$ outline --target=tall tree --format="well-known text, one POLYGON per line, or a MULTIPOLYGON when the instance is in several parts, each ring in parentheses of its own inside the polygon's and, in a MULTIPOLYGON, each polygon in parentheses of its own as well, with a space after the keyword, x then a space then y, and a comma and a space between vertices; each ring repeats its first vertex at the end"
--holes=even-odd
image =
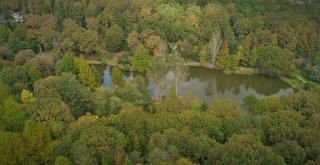
POLYGON ((160 99, 164 96, 164 92, 167 86, 166 81, 166 76, 169 70, 169 67, 167 63, 163 57, 156 57, 152 59, 150 63, 150 67, 147 73, 148 80, 152 82, 155 86, 156 90, 156 95, 155 93, 156 99, 160 99))
POLYGON ((178 81, 183 81, 188 77, 189 73, 189 68, 185 63, 184 59, 179 55, 181 54, 171 54, 173 55, 169 55, 169 57, 168 61, 170 66, 169 66, 171 71, 172 71, 174 75, 175 93, 177 97, 178 89, 178 81))
POLYGON ((222 70, 224 70, 226 66, 228 57, 229 57, 229 52, 228 43, 226 42, 224 42, 223 46, 220 52, 219 56, 218 56, 215 64, 217 67, 218 68, 222 70))
POLYGON ((75 62, 75 57, 70 53, 66 53, 63 58, 56 63, 55 70, 57 75, 61 76, 63 74, 61 73, 67 72, 75 74, 77 74, 77 68, 75 62))
POLYGON ((133 63, 133 64, 137 70, 137 71, 142 72, 143 72, 147 71, 149 64, 149 60, 150 56, 148 51, 143 45, 139 45, 139 47, 138 45, 134 52, 133 63))
POLYGON ((112 69, 111 78, 113 86, 114 85, 118 85, 120 86, 124 85, 123 75, 120 69, 116 67, 112 69))
POLYGON ((258 52, 257 65, 262 74, 272 77, 290 76, 294 76, 292 75, 295 74, 295 70, 292 59, 285 51, 278 47, 276 46, 270 45, 260 49, 258 52))
POLYGON ((109 51, 113 53, 120 49, 122 46, 124 39, 124 33, 122 29, 118 25, 114 25, 107 29, 106 28, 105 34, 105 38, 106 46, 109 51))

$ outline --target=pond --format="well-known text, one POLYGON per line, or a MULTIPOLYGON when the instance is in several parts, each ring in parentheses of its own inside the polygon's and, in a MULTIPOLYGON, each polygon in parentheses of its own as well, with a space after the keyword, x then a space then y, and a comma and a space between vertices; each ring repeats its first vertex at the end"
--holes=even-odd
MULTIPOLYGON (((189 68, 190 72, 189 76, 184 82, 179 82, 178 87, 178 95, 182 95, 189 92, 210 104, 215 99, 231 99, 235 101, 238 105, 241 105, 242 101, 246 96, 253 95, 259 98, 270 96, 280 96, 293 91, 290 85, 280 79, 269 78, 264 76, 255 74, 253 75, 226 74, 220 71, 216 70, 209 69, 202 67, 196 67, 192 66, 189 68)), ((96 67, 102 75, 103 82, 103 86, 107 87, 112 86, 111 77, 111 72, 112 68, 109 66, 101 65, 97 65, 96 67)), ((139 74, 132 72, 124 72, 124 79, 128 79, 134 77, 139 74)), ((154 95, 154 88, 152 84, 148 82, 148 86, 151 95, 154 95)), ((146 76, 142 74, 143 78, 146 76)))

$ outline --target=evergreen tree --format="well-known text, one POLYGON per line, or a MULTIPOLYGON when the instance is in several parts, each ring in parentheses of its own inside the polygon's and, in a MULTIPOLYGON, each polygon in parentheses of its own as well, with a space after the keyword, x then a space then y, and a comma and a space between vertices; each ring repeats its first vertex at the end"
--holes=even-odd
POLYGON ((78 75, 80 82, 91 89, 93 89, 98 86, 99 86, 99 82, 96 77, 95 73, 93 72, 91 67, 87 64, 84 58, 80 58, 76 60, 76 66, 79 72, 78 75))
POLYGON ((133 64, 136 68, 138 72, 143 72, 147 71, 147 69, 149 65, 149 53, 147 49, 142 45, 138 45, 134 53, 133 62, 133 64))
POLYGON ((123 77, 123 75, 120 69, 116 67, 112 69, 112 72, 111 77, 112 83, 113 85, 117 85, 122 86, 124 82, 123 77))
POLYGON ((66 53, 64 57, 60 60, 57 63, 55 68, 56 72, 57 75, 61 76, 63 72, 67 72, 75 74, 77 73, 77 68, 75 63, 75 59, 73 55, 70 53, 66 53))
POLYGON ((217 56, 216 64, 217 68, 223 70, 226 68, 227 61, 229 56, 229 52, 228 43, 226 42, 224 42, 223 46, 218 57, 217 56))

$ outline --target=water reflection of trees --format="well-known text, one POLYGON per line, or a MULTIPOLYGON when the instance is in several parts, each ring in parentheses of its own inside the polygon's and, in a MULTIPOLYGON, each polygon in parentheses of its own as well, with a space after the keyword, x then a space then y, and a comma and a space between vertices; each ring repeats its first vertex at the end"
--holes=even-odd
POLYGON ((247 75, 225 74, 222 72, 199 67, 190 67, 190 75, 187 81, 195 79, 202 83, 204 92, 207 96, 211 96, 213 91, 215 90, 219 93, 224 93, 227 91, 232 91, 233 94, 238 95, 242 87, 246 90, 253 89, 259 94, 264 95, 271 95, 276 93, 280 91, 281 89, 290 87, 285 83, 278 79, 272 79, 268 78, 258 75, 247 75))
MULTIPOLYGON (((258 75, 247 75, 225 74, 222 72, 205 68, 199 67, 190 67, 190 74, 188 78, 187 78, 185 82, 189 82, 193 80, 196 80, 201 83, 196 87, 189 86, 193 89, 198 89, 198 90, 202 88, 205 96, 211 97, 215 94, 214 92, 220 93, 224 93, 227 91, 231 91, 233 95, 239 95, 242 87, 245 90, 253 89, 259 94, 268 96, 277 93, 282 89, 286 89, 289 88, 289 85, 279 79, 273 79, 265 77, 258 75)), ((112 67, 100 65, 95 66, 100 73, 104 76, 104 80, 108 80, 108 78, 111 75, 112 67)), ((145 77, 145 74, 141 73, 133 72, 123 72, 125 80, 131 77, 135 77, 138 75, 145 77)), ((148 82, 148 83, 150 87, 150 83, 148 82)))

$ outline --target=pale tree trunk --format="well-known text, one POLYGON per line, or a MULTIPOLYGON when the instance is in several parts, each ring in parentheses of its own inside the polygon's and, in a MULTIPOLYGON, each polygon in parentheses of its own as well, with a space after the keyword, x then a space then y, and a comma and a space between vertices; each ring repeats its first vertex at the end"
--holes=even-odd
POLYGON ((40 43, 38 44, 39 46, 40 54, 44 53, 42 51, 42 49, 40 43))
POLYGON ((178 78, 175 78, 175 94, 177 98, 178 95, 178 78))
POLYGON ((210 53, 209 53, 212 58, 212 62, 214 65, 216 57, 217 56, 222 45, 222 41, 221 32, 220 30, 213 32, 211 36, 210 42, 208 43, 210 51, 210 53))

